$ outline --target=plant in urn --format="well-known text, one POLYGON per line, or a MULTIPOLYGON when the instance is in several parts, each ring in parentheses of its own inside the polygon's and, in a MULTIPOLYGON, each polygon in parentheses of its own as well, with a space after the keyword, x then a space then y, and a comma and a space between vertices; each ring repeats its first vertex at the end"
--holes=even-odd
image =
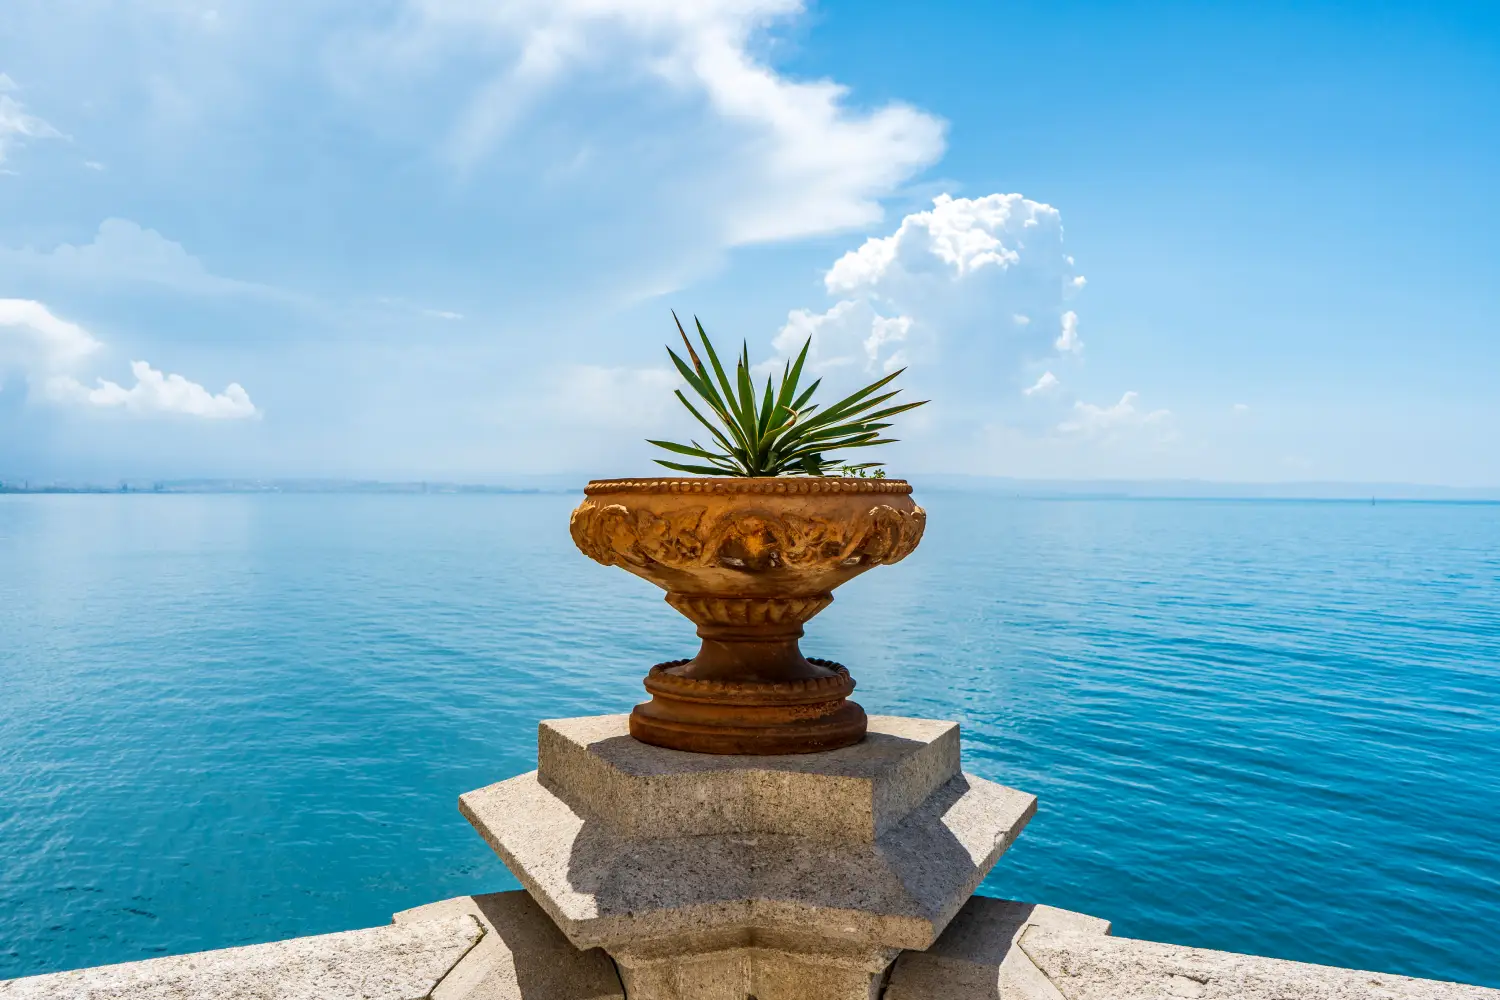
POLYGON ((697 329, 707 366, 678 322, 688 360, 667 351, 683 378, 700 399, 707 416, 679 389, 675 394, 709 433, 711 445, 650 442, 692 462, 657 460, 687 477, 592 481, 571 518, 571 535, 582 553, 605 565, 617 565, 665 589, 667 602, 696 624, 702 647, 692 659, 660 664, 644 680, 652 700, 637 706, 630 716, 630 734, 643 742, 684 751, 762 755, 819 751, 857 743, 866 733, 866 713, 848 697, 856 686, 845 666, 803 656, 798 645, 805 623, 831 603, 833 589, 874 566, 897 562, 914 550, 924 530, 925 512, 912 501, 909 483, 886 478, 878 463, 840 464, 825 457, 832 452, 889 443, 882 435, 890 418, 923 402, 891 403, 899 390, 881 392, 901 373, 896 371, 824 409, 811 402, 820 382, 799 388, 811 340, 784 369, 778 386, 769 376, 760 394, 752 382, 746 346, 729 377, 700 322, 697 329))

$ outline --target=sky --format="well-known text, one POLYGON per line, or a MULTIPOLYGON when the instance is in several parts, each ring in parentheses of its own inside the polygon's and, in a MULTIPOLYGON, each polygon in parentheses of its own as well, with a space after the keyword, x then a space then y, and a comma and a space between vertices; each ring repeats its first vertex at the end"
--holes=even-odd
POLYGON ((1500 6, 1490 3, 884 3, 867 0, 5 0, 0 25, 0 478, 342 477, 497 482, 525 474, 640 475, 653 471, 647 438, 690 435, 666 353, 674 308, 766 372, 812 337, 811 363, 833 392, 905 366, 903 398, 926 398, 879 456, 896 475, 1384 482, 1500 487, 1500 6))

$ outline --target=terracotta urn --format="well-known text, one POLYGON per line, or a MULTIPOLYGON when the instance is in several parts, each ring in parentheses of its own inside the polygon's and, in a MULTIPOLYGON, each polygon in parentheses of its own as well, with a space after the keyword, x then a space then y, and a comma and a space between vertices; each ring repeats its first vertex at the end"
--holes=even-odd
POLYGON ((833 589, 875 566, 897 562, 915 550, 925 527, 925 512, 912 501, 910 484, 898 479, 798 478, 662 478, 592 481, 571 517, 571 534, 580 551, 599 563, 618 566, 663 588, 667 603, 695 623, 702 645, 695 657, 653 666, 644 682, 652 700, 635 707, 630 719, 630 734, 645 743, 693 752, 766 755, 826 750, 858 742, 866 732, 864 709, 848 699, 856 685, 844 665, 803 656, 798 645, 805 623, 831 603, 833 589))

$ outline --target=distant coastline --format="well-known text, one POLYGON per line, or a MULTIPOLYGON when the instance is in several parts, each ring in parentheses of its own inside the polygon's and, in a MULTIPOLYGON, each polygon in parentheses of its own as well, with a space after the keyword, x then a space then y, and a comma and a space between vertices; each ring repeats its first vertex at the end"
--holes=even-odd
MULTIPOLYGON (((942 474, 920 474, 910 477, 923 492, 954 491, 1033 499, 1186 499, 1375 501, 1500 503, 1500 487, 1456 487, 1394 483, 1305 482, 1256 483, 1197 480, 1048 480, 942 474)), ((507 482, 486 484, 439 481, 394 481, 324 478, 256 479, 252 478, 124 479, 111 483, 0 478, 0 494, 570 494, 580 492, 589 476, 557 474, 517 477, 507 482)))
POLYGON ((22 480, 0 480, 0 494, 119 494, 138 493, 161 494, 340 494, 357 493, 380 494, 530 494, 575 492, 566 486, 487 485, 440 482, 400 482, 318 479, 259 480, 247 479, 193 479, 189 480, 127 480, 111 485, 93 483, 33 482, 22 480))

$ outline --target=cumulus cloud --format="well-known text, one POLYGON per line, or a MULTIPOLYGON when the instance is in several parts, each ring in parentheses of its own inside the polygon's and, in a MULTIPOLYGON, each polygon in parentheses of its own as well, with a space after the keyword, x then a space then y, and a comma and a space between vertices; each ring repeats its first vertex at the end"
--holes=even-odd
POLYGON ((181 291, 202 294, 249 292, 269 293, 273 290, 256 285, 213 275, 198 258, 187 252, 182 245, 130 220, 112 218, 102 221, 92 242, 78 245, 63 243, 49 250, 38 250, 28 246, 17 249, 0 249, 0 263, 12 268, 64 279, 91 282, 136 282, 162 285, 181 291))
MULTIPOLYGON (((865 110, 850 105, 847 88, 831 80, 793 80, 760 59, 768 30, 804 12, 802 0, 698 0, 692 3, 664 3, 659 0, 517 0, 507 3, 476 3, 471 0, 410 0, 401 23, 366 47, 365 60, 386 74, 415 66, 449 67, 454 52, 471 49, 484 55, 483 65, 498 67, 475 86, 448 139, 448 153, 461 168, 470 168, 497 148, 552 95, 581 78, 608 79, 610 92, 646 85, 672 98, 638 103, 702 116, 696 127, 678 130, 686 157, 712 156, 716 177, 678 186, 677 199, 692 198, 706 209, 700 223, 718 226, 717 239, 730 246, 798 237, 868 225, 881 219, 879 200, 942 155, 945 125, 933 116, 897 102, 865 110)), ((623 147, 629 155, 649 157, 663 130, 654 129, 653 143, 643 143, 638 133, 623 147)), ((568 155, 575 164, 601 160, 586 146, 568 155)), ((608 142, 607 129, 595 129, 592 142, 608 142)), ((620 157, 601 158, 619 169, 620 157)))
POLYGON ((45 384, 46 396, 56 402, 72 403, 100 409, 118 409, 141 415, 174 414, 210 419, 243 419, 258 416, 258 411, 245 390, 237 383, 230 383, 222 393, 215 394, 178 374, 165 374, 143 361, 133 361, 130 368, 137 382, 128 388, 100 377, 95 388, 89 388, 71 376, 52 376, 45 384))
POLYGON ((1060 385, 1060 381, 1050 370, 1041 375, 1034 384, 1022 390, 1023 395, 1030 396, 1056 389, 1060 385))
POLYGON ((63 134, 44 120, 27 112, 23 103, 10 95, 19 89, 8 75, 0 72, 0 165, 5 162, 10 148, 22 141, 33 138, 64 138, 63 134))
POLYGON ((1014 194, 995 194, 973 199, 938 196, 931 209, 907 215, 890 235, 872 237, 836 260, 824 276, 825 290, 838 300, 825 310, 793 309, 772 345, 785 358, 810 335, 818 371, 882 372, 911 363, 915 380, 950 400, 994 401, 996 382, 1017 385, 1026 366, 1063 349, 1072 354, 1077 350, 1077 316, 1064 305, 1074 293, 1074 263, 1063 251, 1061 215, 1055 208, 1014 194), (1055 323, 1073 332, 1065 344, 1044 331, 1055 323), (1045 325, 1032 319, 1051 317, 1045 325))
MULTIPOLYGON (((912 318, 900 315, 888 317, 879 315, 868 301, 844 300, 822 313, 799 309, 789 313, 787 322, 772 340, 779 359, 795 356, 810 338, 807 370, 822 376, 842 369, 861 372, 894 370, 906 364, 906 354, 897 347, 906 340, 912 327, 912 318)), ((765 370, 779 365, 779 360, 768 364, 765 370)))
POLYGON ((75 374, 76 369, 104 346, 80 325, 58 317, 40 301, 20 299, 0 299, 0 380, 9 371, 19 370, 41 398, 55 404, 78 405, 101 409, 115 409, 140 414, 177 414, 212 419, 240 419, 259 415, 243 386, 233 382, 217 395, 177 374, 165 374, 143 361, 131 362, 136 383, 129 387, 98 377, 94 388, 84 385, 75 374))
POLYGON ((1072 417, 1059 425, 1057 429, 1060 433, 1090 438, 1105 439, 1116 438, 1126 432, 1144 429, 1158 430, 1165 436, 1170 434, 1171 411, 1164 409, 1145 411, 1138 407, 1139 395, 1136 391, 1126 391, 1118 402, 1110 406, 1101 406, 1081 401, 1075 403, 1072 417))

